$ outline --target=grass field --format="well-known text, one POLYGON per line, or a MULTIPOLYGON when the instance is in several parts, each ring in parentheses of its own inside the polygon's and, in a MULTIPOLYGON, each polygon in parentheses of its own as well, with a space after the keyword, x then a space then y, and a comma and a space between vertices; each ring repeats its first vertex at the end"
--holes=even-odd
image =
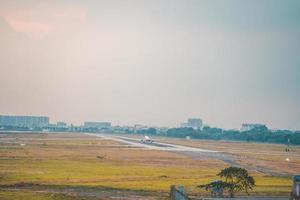
MULTIPOLYGON (((194 159, 186 155, 169 152, 131 148, 113 141, 80 134, 59 133, 51 134, 10 134, 0 134, 0 199, 34 199, 55 199, 107 199, 111 197, 127 197, 131 199, 165 199, 168 195, 170 185, 184 185, 188 193, 196 195, 208 195, 205 191, 199 190, 195 186, 214 180, 219 170, 230 165, 220 160, 207 158, 199 159, 194 159)), ((292 172, 299 166, 299 157, 293 154, 290 165, 280 168, 282 162, 276 157, 269 156, 269 158, 251 151, 251 148, 256 149, 261 148, 270 155, 278 155, 280 147, 273 145, 252 144, 230 143, 229 153, 247 156, 250 160, 239 160, 250 165, 261 161, 265 165, 272 165, 277 170, 292 172), (238 150, 243 147, 244 151, 238 150)), ((251 175, 255 177, 257 185, 251 195, 288 196, 291 186, 291 179, 287 177, 278 177, 253 171, 251 175)), ((185 142, 176 139, 175 142, 193 146, 212 148, 216 142, 190 141, 185 142)), ((217 142, 217 148, 225 150, 228 142, 217 142)), ((296 148, 296 153, 300 150, 296 148)))
POLYGON ((188 146, 218 150, 219 151, 229 153, 240 157, 239 163, 249 165, 255 165, 259 166, 273 169, 274 171, 283 172, 289 174, 296 174, 300 172, 300 146, 291 146, 291 152, 285 152, 286 145, 279 144, 257 143, 238 142, 226 141, 199 140, 182 140, 174 138, 160 138, 160 140, 165 141, 169 141, 175 144, 180 144, 188 146), (286 160, 288 157, 289 161, 286 160))

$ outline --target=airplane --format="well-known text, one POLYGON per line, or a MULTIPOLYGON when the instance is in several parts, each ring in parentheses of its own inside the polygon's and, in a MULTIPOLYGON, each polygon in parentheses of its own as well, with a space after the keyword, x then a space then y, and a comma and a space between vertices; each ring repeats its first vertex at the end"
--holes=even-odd
POLYGON ((145 136, 145 138, 140 140, 142 141, 140 142, 145 143, 153 143, 154 141, 150 139, 150 137, 149 136, 145 136))

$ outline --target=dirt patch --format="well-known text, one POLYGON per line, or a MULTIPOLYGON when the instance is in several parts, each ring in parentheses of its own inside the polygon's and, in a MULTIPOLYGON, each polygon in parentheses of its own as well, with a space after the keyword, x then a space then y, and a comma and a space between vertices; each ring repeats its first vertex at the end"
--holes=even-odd
POLYGON ((58 185, 60 186, 52 185, 44 185, 32 183, 18 183, 11 185, 3 186, 2 185, 0 189, 6 191, 16 191, 20 192, 24 191, 39 192, 55 194, 63 194, 68 196, 79 197, 84 197, 90 199, 98 199, 96 200, 103 199, 108 200, 112 199, 135 200, 155 200, 164 199, 169 195, 166 193, 148 192, 144 191, 124 190, 117 189, 106 187, 99 187, 77 186, 68 186, 58 185))

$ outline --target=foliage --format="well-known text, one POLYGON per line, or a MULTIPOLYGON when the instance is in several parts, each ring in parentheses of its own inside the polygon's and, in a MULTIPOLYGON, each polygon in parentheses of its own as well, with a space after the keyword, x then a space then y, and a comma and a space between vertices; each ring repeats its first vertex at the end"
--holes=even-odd
POLYGON ((264 127, 258 128, 243 132, 236 130, 224 130, 217 128, 204 127, 203 130, 195 130, 191 128, 174 128, 168 129, 166 136, 173 137, 185 138, 186 136, 190 136, 191 138, 198 139, 226 140, 234 140, 252 142, 259 142, 276 143, 287 144, 288 138, 291 144, 300 145, 300 131, 294 132, 286 130, 271 131, 264 127))
POLYGON ((230 193, 230 197, 234 197, 234 194, 239 191, 245 191, 248 195, 248 191, 253 189, 255 185, 255 181, 253 177, 248 175, 247 169, 235 167, 230 167, 224 169, 219 173, 217 175, 226 180, 224 181, 220 181, 222 180, 212 182, 208 184, 197 186, 199 187, 211 191, 211 194, 215 194, 212 192, 217 191, 221 191, 226 190, 230 193))
POLYGON ((152 135, 156 135, 157 134, 157 130, 154 128, 147 128, 149 129, 145 129, 139 130, 138 129, 137 134, 141 134, 152 135))
POLYGON ((228 183, 229 183, 228 188, 231 197, 233 197, 235 192, 240 191, 245 191, 247 194, 249 189, 252 190, 255 185, 255 181, 253 177, 248 175, 248 174, 247 170, 243 168, 233 167, 223 169, 220 173, 216 174, 222 178, 225 178, 225 182, 228 183))
POLYGON ((227 182, 221 180, 217 180, 207 184, 197 186, 200 188, 203 188, 208 191, 210 191, 212 197, 223 197, 223 191, 227 188, 231 187, 229 182, 228 184, 227 182))

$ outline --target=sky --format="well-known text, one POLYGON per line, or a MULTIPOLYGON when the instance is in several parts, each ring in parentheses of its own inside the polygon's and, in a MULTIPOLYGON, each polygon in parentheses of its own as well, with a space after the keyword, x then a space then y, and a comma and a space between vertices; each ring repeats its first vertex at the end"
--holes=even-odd
POLYGON ((239 128, 242 123, 262 123, 273 129, 285 129, 300 130, 300 0, 155 0, 71 0, 0 0, 0 114, 25 115, 42 115, 49 116, 51 122, 64 121, 78 125, 86 121, 110 121, 115 125, 125 125, 142 124, 152 126, 166 126, 175 127, 192 117, 202 118, 205 124, 228 129, 239 128))

